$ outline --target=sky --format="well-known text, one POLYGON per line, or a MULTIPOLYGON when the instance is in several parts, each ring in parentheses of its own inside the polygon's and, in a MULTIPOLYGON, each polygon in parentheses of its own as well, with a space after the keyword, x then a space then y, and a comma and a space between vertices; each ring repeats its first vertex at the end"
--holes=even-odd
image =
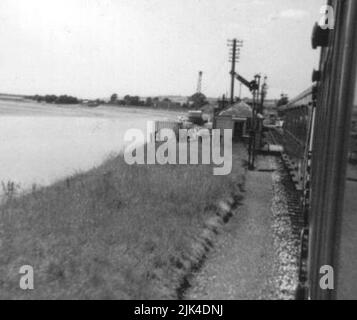
MULTIPOLYGON (((203 70, 202 92, 209 97, 217 97, 229 91, 229 50, 226 40, 234 38, 244 40, 237 71, 250 80, 257 73, 268 76, 268 98, 277 98, 283 92, 293 97, 311 85, 311 73, 318 65, 319 52, 311 49, 311 35, 313 24, 321 18, 320 9, 327 0, 0 0, 0 92, 22 94, 69 94, 84 98, 105 98, 116 92, 120 97, 126 94, 145 96, 168 95, 191 95, 196 91, 198 71, 203 70)), ((247 97, 250 93, 243 88, 242 95, 247 97)), ((240 85, 236 83, 236 96, 240 85)))

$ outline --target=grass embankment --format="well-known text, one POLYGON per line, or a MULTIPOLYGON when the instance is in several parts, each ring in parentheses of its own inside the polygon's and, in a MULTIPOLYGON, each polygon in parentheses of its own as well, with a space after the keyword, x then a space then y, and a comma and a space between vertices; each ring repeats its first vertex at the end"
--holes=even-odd
POLYGON ((235 190, 241 173, 239 164, 234 167, 231 176, 213 176, 212 167, 199 165, 174 166, 174 165, 157 166, 135 165, 129 167, 120 156, 111 159, 101 166, 86 173, 79 174, 46 188, 40 188, 20 197, 13 197, 8 194, 7 199, 0 207, 0 299, 88 299, 136 299, 161 298, 170 297, 173 284, 176 280, 173 268, 176 259, 189 251, 194 237, 201 230, 204 223, 209 217, 215 215, 215 206, 218 201, 235 190), (19 287, 20 274, 18 269, 23 265, 30 265, 34 268, 35 290, 23 292, 19 287))

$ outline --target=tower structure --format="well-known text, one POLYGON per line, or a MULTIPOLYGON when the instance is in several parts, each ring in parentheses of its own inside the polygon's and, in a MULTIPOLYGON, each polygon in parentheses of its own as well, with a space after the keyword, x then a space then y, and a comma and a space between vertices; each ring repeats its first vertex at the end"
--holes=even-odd
POLYGON ((196 92, 199 93, 201 93, 202 89, 202 80, 203 72, 201 71, 199 71, 198 77, 197 88, 196 92))

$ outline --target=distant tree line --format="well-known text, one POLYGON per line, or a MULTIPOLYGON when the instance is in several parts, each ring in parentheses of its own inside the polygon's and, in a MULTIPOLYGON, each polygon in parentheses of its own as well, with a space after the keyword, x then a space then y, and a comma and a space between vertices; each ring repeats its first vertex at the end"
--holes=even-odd
POLYGON ((189 97, 188 102, 189 106, 193 107, 195 109, 199 109, 206 105, 208 103, 207 99, 205 95, 201 93, 196 93, 189 97))
POLYGON ((147 106, 149 107, 153 106, 154 100, 159 98, 157 98, 151 99, 153 98, 149 97, 144 100, 143 100, 138 96, 125 95, 123 99, 119 99, 117 94, 112 94, 110 98, 110 103, 116 105, 138 106, 147 106))
POLYGON ((206 98, 203 94, 199 93, 195 94, 190 97, 186 103, 175 102, 167 98, 160 99, 159 97, 149 97, 142 99, 138 96, 125 95, 122 99, 118 99, 118 94, 115 93, 111 95, 109 103, 113 105, 132 106, 143 106, 157 108, 185 108, 185 109, 189 108, 198 109, 207 104, 208 103, 206 98))
POLYGON ((206 97, 201 93, 197 93, 188 98, 187 102, 181 103, 173 101, 168 98, 150 97, 142 98, 138 96, 125 95, 123 98, 119 99, 118 94, 114 93, 110 96, 109 102, 105 102, 105 101, 101 99, 91 100, 83 100, 73 96, 67 95, 40 95, 28 96, 27 98, 34 100, 38 102, 42 102, 52 104, 77 104, 82 103, 86 104, 95 103, 98 105, 107 103, 112 105, 129 106, 139 106, 156 108, 163 109, 181 108, 186 109, 199 109, 208 103, 206 97))
POLYGON ((58 96, 54 95, 33 95, 35 96, 31 96, 30 98, 38 102, 42 102, 60 104, 77 104, 81 101, 77 98, 72 96, 66 95, 62 95, 58 96))

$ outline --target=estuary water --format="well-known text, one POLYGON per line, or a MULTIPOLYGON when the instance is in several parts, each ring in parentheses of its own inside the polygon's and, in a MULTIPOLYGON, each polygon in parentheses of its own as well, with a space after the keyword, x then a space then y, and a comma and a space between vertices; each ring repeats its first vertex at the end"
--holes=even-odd
POLYGON ((178 113, 169 111, 149 110, 131 107, 125 108, 104 106, 93 108, 74 106, 62 106, 44 105, 25 102, 9 102, 0 101, 0 181, 5 182, 11 181, 20 185, 23 190, 29 188, 32 184, 47 185, 80 171, 88 170, 100 164, 111 154, 117 154, 123 149, 124 135, 127 130, 132 128, 146 130, 147 121, 170 119, 177 119, 178 113))

